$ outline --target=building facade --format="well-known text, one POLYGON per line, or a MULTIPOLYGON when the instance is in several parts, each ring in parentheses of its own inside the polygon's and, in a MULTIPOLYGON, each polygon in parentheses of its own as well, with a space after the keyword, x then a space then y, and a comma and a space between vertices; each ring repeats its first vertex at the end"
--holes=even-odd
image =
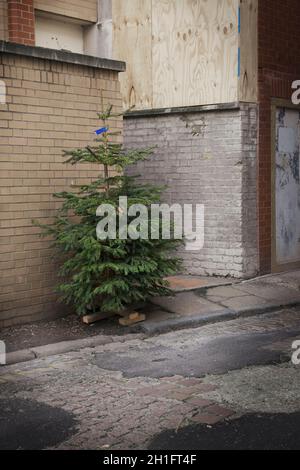
POLYGON ((187 273, 202 275, 218 275, 242 278, 295 268, 300 265, 299 106, 291 101, 293 81, 300 80, 300 67, 297 54, 300 48, 300 18, 296 0, 162 0, 0 0, 0 78, 6 87, 6 103, 0 104, 1 226, 1 325, 55 315, 62 311, 53 293, 57 270, 47 241, 40 241, 31 223, 32 218, 50 219, 56 207, 50 195, 73 181, 80 182, 92 175, 92 169, 68 169, 61 164, 61 149, 84 145, 92 137, 91 131, 96 125, 95 112, 108 103, 127 111, 123 123, 117 119, 113 124, 116 129, 124 128, 124 142, 127 147, 154 147, 153 157, 133 170, 146 181, 166 184, 165 201, 171 204, 205 204, 205 244, 201 251, 181 251, 187 273))
POLYGON ((136 107, 127 114, 124 125, 124 138, 127 145, 156 145, 153 160, 139 165, 138 171, 147 179, 169 184, 168 202, 191 202, 205 204, 205 246, 201 252, 183 253, 187 271, 194 274, 225 275, 244 277, 293 269, 300 266, 299 105, 292 103, 293 83, 300 80, 300 73, 298 56, 300 37, 299 5, 296 0, 283 2, 268 0, 197 0, 155 0, 126 2, 112 0, 112 45, 114 57, 127 61, 127 72, 121 75, 121 87, 125 108, 136 107))
POLYGON ((257 42, 257 28, 258 8, 257 1, 222 0, 200 1, 153 0, 126 2, 114 0, 112 4, 112 41, 113 55, 127 62, 127 72, 121 76, 121 89, 125 108, 135 108, 127 114, 124 124, 124 140, 126 145, 155 147, 153 158, 138 165, 137 171, 144 179, 168 185, 166 200, 170 203, 205 204, 205 244, 201 251, 189 252, 182 250, 186 271, 191 274, 242 277, 255 276, 259 271, 257 167, 258 131, 257 70, 258 51, 257 42), (135 44, 143 45, 136 49, 135 44))

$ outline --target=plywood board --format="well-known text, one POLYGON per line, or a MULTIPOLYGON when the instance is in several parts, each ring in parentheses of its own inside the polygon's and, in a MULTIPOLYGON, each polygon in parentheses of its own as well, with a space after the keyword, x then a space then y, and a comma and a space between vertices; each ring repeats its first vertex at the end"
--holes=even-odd
POLYGON ((238 0, 152 0, 153 70, 152 74, 153 82, 153 106, 156 108, 174 106, 185 106, 231 102, 237 100, 238 79, 238 8, 239 4, 238 0))
POLYGON ((113 0, 112 8, 113 28, 113 58, 119 60, 125 61, 127 65, 126 73, 120 74, 121 88, 124 105, 126 109, 133 105, 138 109, 143 109, 152 108, 152 56, 151 33, 151 13, 152 7, 151 0, 132 0, 128 1, 120 0, 113 0))
POLYGON ((258 0, 242 0, 240 4, 240 48, 241 52, 240 54, 241 60, 240 69, 239 92, 239 100, 245 102, 257 102, 258 58, 258 40, 257 36, 258 32, 257 28, 258 14, 258 0))
MULTIPOLYGON (((113 58, 123 60, 127 63, 127 72, 121 75, 121 87, 125 109, 134 104, 137 109, 166 108, 171 107, 216 104, 238 101, 240 89, 238 73, 238 57, 241 40, 244 46, 242 62, 242 71, 251 69, 252 73, 256 72, 254 53, 249 59, 245 48, 256 24, 257 9, 249 6, 249 1, 256 5, 256 0, 247 0, 242 11, 243 23, 250 15, 250 24, 241 37, 238 30, 238 23, 240 0, 112 0, 113 38, 113 58)), ((243 96, 253 102, 255 80, 251 80, 251 86, 243 81, 243 96)))
POLYGON ((61 0, 34 0, 34 7, 39 10, 52 13, 66 16, 86 21, 93 22, 97 22, 97 0, 67 0, 69 1, 61 0))
POLYGON ((7 15, 7 4, 6 0, 0 0, 0 40, 8 40, 8 25, 7 20, 8 22, 7 15))

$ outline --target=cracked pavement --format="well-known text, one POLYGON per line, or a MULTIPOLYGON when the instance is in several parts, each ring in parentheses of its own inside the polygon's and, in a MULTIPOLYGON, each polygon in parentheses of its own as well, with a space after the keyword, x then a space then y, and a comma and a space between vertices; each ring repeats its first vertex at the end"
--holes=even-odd
MULTIPOLYGON (((284 428, 292 446, 297 446, 300 422, 297 414, 300 410, 299 388, 300 384, 300 367, 291 364, 292 342, 300 338, 300 308, 294 308, 248 318, 241 318, 225 322, 145 338, 128 335, 125 339, 116 337, 111 343, 0 368, 0 449, 99 449, 112 450, 173 448, 172 443, 179 448, 210 448, 222 444, 228 448, 257 444, 246 435, 256 429, 258 417, 269 429, 271 421, 284 428), (234 443, 230 436, 240 436, 234 443)), ((275 435, 274 445, 280 446, 281 438, 275 435)), ((284 449, 289 443, 282 438, 284 449)))

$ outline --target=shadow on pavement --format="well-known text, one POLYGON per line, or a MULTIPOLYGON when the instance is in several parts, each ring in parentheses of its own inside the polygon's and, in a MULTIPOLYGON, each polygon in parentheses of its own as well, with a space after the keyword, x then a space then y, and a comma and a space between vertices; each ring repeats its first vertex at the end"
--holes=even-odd
POLYGON ((300 450, 300 413, 294 413, 292 414, 249 414, 235 420, 222 422, 210 427, 203 425, 195 425, 186 427, 181 429, 177 432, 172 430, 164 432, 156 436, 149 446, 150 450, 300 450))
POLYGON ((0 401, 0 450, 38 450, 59 444, 75 433, 74 429, 76 422, 71 414, 59 408, 55 408, 35 401, 19 399, 1 400, 0 401))

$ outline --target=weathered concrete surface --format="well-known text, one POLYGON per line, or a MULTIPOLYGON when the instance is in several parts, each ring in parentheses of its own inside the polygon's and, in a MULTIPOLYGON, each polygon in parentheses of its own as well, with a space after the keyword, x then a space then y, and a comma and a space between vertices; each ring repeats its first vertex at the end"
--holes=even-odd
MULTIPOLYGON (((20 400, 27 400, 47 407, 49 418, 54 423, 63 423, 69 433, 66 437, 59 434, 56 441, 46 432, 41 435, 35 431, 45 422, 45 408, 30 406, 25 414, 27 425, 26 433, 32 437, 24 447, 70 449, 148 449, 155 437, 168 430, 179 431, 189 425, 196 425, 196 435, 205 441, 208 426, 218 429, 219 423, 228 423, 228 436, 235 435, 235 429, 242 430, 245 441, 256 427, 248 426, 238 427, 230 422, 250 413, 286 413, 286 420, 281 420, 282 432, 290 431, 291 439, 299 436, 297 424, 292 413, 299 412, 300 367, 293 366, 290 361, 292 339, 300 333, 300 308, 249 318, 241 318, 196 329, 182 330, 159 336, 145 339, 137 338, 125 341, 119 337, 113 337, 111 343, 47 357, 24 363, 0 368, 0 400, 9 402, 10 408, 0 421, 0 436, 8 436, 4 446, 10 448, 19 446, 20 426, 20 400), (165 376, 165 363, 161 361, 163 355, 175 352, 180 368, 172 364, 171 376, 165 376), (250 367, 229 371, 233 366, 238 367, 249 360, 248 353, 255 356, 257 362, 250 367), (207 365, 205 377, 199 378, 194 376, 200 369, 202 363, 207 365), (140 356, 153 365, 141 371, 140 356), (125 366, 133 371, 131 379, 123 373, 125 366), (212 355, 206 354, 204 344, 209 346, 212 355), (125 365, 120 363, 120 356, 128 358, 125 365), (219 364, 221 370, 217 376, 213 374, 219 364), (107 362, 110 356, 109 370, 101 357, 107 362), (256 350, 251 349, 251 336, 256 350), (154 368, 157 378, 151 377, 154 368)), ((262 437, 262 444, 268 445, 269 437, 267 431, 262 437)), ((284 436, 279 444, 284 444, 284 436)))
POLYGON ((242 282, 235 282, 228 285, 222 285, 216 286, 207 284, 206 286, 187 292, 179 292, 173 297, 154 298, 152 302, 157 308, 152 317, 152 311, 147 316, 147 321, 140 326, 143 332, 152 334, 166 332, 179 327, 194 327, 198 325, 228 320, 241 316, 249 316, 274 310, 286 306, 295 306, 300 304, 300 271, 266 276, 242 282))
POLYGON ((157 305, 167 311, 184 316, 195 315, 206 315, 210 313, 215 313, 219 311, 223 311, 224 308, 214 303, 210 302, 202 297, 198 296, 193 292, 189 292, 185 293, 180 293, 173 297, 157 297, 152 299, 152 304, 157 305))
POLYGON ((273 414, 279 411, 283 413, 294 413, 300 410, 300 397, 297 388, 299 386, 300 374, 300 366, 294 366, 289 363, 285 363, 280 365, 269 365, 265 367, 254 367, 229 372, 225 375, 220 376, 210 377, 209 383, 216 385, 215 391, 209 393, 209 399, 223 403, 224 399, 228 405, 239 404, 239 409, 244 412, 251 413, 258 413, 260 412, 273 414))

